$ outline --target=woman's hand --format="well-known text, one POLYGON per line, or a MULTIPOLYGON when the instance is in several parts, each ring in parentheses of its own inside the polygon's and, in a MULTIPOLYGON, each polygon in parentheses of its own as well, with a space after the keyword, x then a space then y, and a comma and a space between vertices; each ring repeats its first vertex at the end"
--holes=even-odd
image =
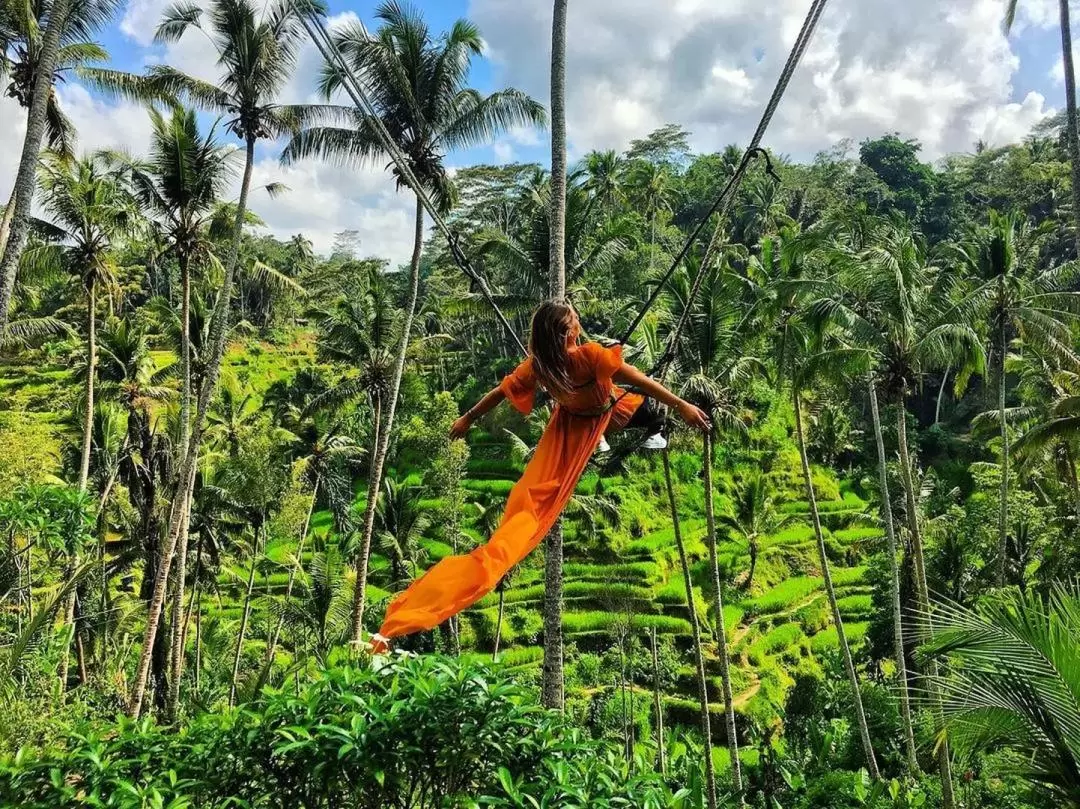
POLYGON ((452 440, 464 438, 472 425, 472 417, 467 413, 457 419, 453 424, 450 431, 450 437, 452 440))
POLYGON ((711 429, 711 424, 706 413, 699 408, 685 401, 681 401, 677 408, 680 416, 686 424, 695 429, 705 432, 711 429))

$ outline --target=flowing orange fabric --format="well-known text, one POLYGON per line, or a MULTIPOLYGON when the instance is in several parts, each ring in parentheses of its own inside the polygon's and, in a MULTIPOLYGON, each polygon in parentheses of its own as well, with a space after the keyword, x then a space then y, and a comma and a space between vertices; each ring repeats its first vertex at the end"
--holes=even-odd
MULTIPOLYGON (((464 555, 444 558, 391 602, 379 633, 385 640, 434 628, 490 593, 511 568, 524 559, 549 531, 571 497, 581 475, 605 431, 624 427, 643 400, 642 396, 625 393, 613 385, 612 376, 622 365, 621 346, 606 348, 597 343, 587 343, 571 349, 569 369, 574 391, 557 397, 558 404, 519 482, 512 488, 500 524, 487 543, 464 555)), ((504 378, 500 386, 510 403, 523 414, 531 411, 537 384, 530 357, 504 378)))

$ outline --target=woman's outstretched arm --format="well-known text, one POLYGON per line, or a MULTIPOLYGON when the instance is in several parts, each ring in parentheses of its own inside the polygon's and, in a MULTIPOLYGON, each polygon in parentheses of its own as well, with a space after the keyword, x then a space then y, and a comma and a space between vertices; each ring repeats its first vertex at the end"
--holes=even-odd
POLYGON ((660 383, 626 362, 613 375, 613 382, 631 386, 653 399, 675 410, 686 423, 693 428, 705 431, 711 428, 707 415, 700 409, 677 396, 660 383))
POLYGON ((475 405, 455 421, 451 428, 450 437, 456 439, 464 437, 473 423, 504 401, 506 397, 501 387, 496 387, 490 391, 475 405))

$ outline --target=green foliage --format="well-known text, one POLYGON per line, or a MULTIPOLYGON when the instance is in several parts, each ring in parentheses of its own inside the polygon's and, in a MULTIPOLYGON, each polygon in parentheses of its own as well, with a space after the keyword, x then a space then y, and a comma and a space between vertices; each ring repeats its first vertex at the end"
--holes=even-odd
POLYGON ((163 806, 341 807, 443 806, 447 800, 485 806, 513 805, 521 793, 570 795, 588 783, 601 804, 559 801, 559 806, 616 805, 628 799, 640 805, 677 806, 666 787, 654 776, 629 777, 626 763, 606 747, 586 740, 556 717, 533 706, 525 692, 484 669, 432 657, 415 660, 397 659, 380 668, 331 670, 320 673, 300 691, 267 692, 258 702, 221 714, 206 714, 176 734, 145 720, 91 729, 40 755, 23 753, 0 760, 0 803, 55 809, 85 805, 87 800, 118 807, 163 806))

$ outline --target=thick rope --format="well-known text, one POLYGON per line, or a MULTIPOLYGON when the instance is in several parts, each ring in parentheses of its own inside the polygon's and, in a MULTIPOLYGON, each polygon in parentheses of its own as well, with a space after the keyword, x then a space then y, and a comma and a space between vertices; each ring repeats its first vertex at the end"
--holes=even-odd
POLYGON ((422 206, 437 227, 445 236, 453 259, 462 271, 480 291, 502 325, 524 355, 527 349, 496 302, 486 279, 475 270, 460 247, 458 234, 448 226, 413 172, 408 159, 390 134, 349 67, 344 57, 327 31, 319 15, 313 12, 309 14, 301 14, 301 21, 324 60, 338 71, 342 86, 358 109, 367 115, 375 129, 380 141, 398 170, 402 179, 416 195, 422 206))
MULTIPOLYGON (((406 184, 413 190, 425 210, 447 239, 452 256, 459 267, 476 286, 523 354, 528 351, 495 301, 487 282, 472 266, 460 247, 457 234, 447 225, 412 171, 408 159, 386 128, 325 27, 319 12, 301 14, 302 23, 326 62, 337 69, 343 87, 356 106, 369 116, 379 138, 406 184)), ((726 214, 754 158, 764 155, 769 175, 776 177, 767 154, 760 145, 799 63, 808 47, 828 0, 814 0, 748 147, 735 171, 716 200, 688 238, 655 289, 630 326, 621 342, 629 341, 713 216, 726 214)), ((714 232, 690 290, 686 306, 675 329, 670 334, 663 352, 650 373, 654 375, 665 370, 673 355, 715 252, 719 245, 723 224, 721 220, 714 232)))
POLYGON ((649 373, 654 376, 665 371, 674 354, 677 344, 686 325, 712 259, 719 246, 724 224, 722 220, 743 180, 752 160, 760 155, 765 157, 768 174, 777 178, 767 154, 760 145, 799 63, 809 46, 815 29, 828 0, 814 0, 748 147, 735 171, 714 203, 687 240, 647 302, 621 341, 628 342, 647 313, 656 301, 678 266, 688 253, 713 215, 719 213, 721 218, 706 249, 706 253, 695 276, 683 311, 676 327, 669 336, 663 352, 649 373))

